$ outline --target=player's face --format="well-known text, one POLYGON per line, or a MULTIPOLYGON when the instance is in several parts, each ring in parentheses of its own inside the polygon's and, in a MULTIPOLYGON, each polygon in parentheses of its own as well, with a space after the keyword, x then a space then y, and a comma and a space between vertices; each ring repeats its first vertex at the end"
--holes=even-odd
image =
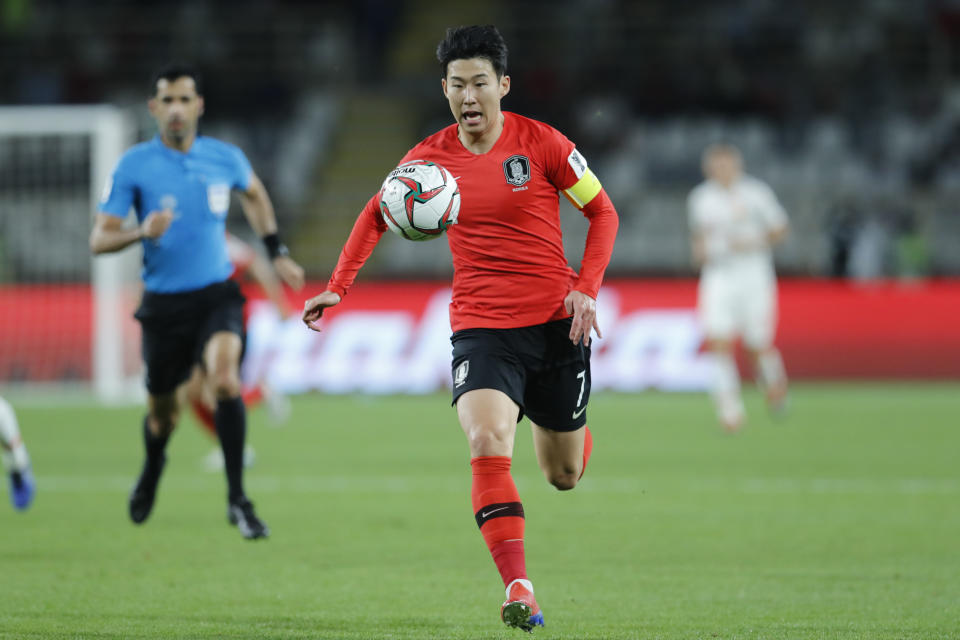
POLYGON ((498 77, 490 61, 485 58, 451 60, 447 67, 447 75, 442 82, 444 94, 448 100, 453 115, 463 132, 475 136, 479 136, 500 125, 500 101, 509 92, 510 78, 506 75, 498 77))
POLYGON ((742 166, 740 158, 737 154, 724 151, 717 151, 710 155, 707 160, 705 169, 708 177, 726 186, 728 186, 737 180, 740 176, 742 172, 742 166))
POLYGON ((196 135, 198 121, 203 112, 203 98, 197 95, 194 79, 184 76, 171 81, 164 79, 158 80, 156 94, 149 102, 150 111, 156 121, 164 139, 176 143, 191 140, 196 135))

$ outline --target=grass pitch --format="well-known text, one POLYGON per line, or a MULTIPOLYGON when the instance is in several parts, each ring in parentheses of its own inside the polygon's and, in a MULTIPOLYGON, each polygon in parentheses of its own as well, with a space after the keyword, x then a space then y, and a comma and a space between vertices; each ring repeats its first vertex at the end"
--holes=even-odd
MULTIPOLYGON (((446 395, 383 398, 310 396, 295 398, 293 419, 283 428, 270 429, 261 409, 250 413, 250 437, 259 457, 247 477, 248 492, 273 531, 269 541, 246 542, 226 521, 224 479, 200 466, 211 445, 187 417, 172 442, 154 513, 144 526, 133 526, 126 517, 126 497, 141 463, 140 408, 17 406, 38 481, 38 497, 23 515, 0 503, 0 638, 334 638, 338 639, 517 638, 522 632, 503 628, 497 616, 504 592, 471 514, 468 452, 446 395)), ((527 515, 528 568, 547 622, 536 637, 573 639, 644 638, 865 638, 958 638, 960 630, 960 385, 795 385, 787 419, 769 420, 757 395, 748 392, 749 423, 736 437, 720 434, 705 396, 682 394, 595 394, 588 409, 596 447, 584 481, 574 492, 550 489, 536 467, 526 421, 519 425, 514 472, 527 515)))

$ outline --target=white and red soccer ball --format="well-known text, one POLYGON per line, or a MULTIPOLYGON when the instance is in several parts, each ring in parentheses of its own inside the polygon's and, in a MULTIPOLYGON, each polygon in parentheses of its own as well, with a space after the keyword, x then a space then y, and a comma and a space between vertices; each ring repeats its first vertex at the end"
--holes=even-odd
POLYGON ((387 175, 380 192, 380 210, 384 221, 391 230, 404 238, 417 241, 431 239, 441 236, 448 227, 456 223, 460 205, 460 192, 455 178, 448 170, 438 164, 423 160, 415 160, 401 164, 387 175))

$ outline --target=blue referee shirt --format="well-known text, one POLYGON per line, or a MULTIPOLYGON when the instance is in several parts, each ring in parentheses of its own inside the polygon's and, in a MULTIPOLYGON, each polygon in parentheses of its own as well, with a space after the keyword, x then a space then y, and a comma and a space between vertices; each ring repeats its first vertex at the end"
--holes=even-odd
POLYGON ((240 148, 209 137, 197 136, 191 148, 185 153, 166 147, 158 135, 153 140, 136 145, 123 155, 104 190, 100 206, 101 213, 124 218, 132 205, 141 223, 148 213, 169 208, 175 213, 170 227, 159 239, 143 239, 144 256, 142 276, 147 292, 172 293, 195 290, 228 279, 234 269, 227 256, 225 225, 232 189, 246 190, 251 182, 252 168, 240 148))

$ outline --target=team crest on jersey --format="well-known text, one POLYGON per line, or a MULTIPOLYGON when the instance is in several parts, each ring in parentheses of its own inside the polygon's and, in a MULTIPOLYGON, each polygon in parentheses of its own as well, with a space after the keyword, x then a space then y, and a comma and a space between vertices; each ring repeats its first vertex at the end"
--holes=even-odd
POLYGON ((521 155, 513 155, 503 162, 503 168, 505 177, 507 182, 515 186, 522 186, 531 179, 529 159, 525 156, 521 155))
POLYGON ((461 386, 465 383, 469 369, 469 360, 464 360, 457 368, 454 373, 454 386, 457 388, 461 386))
POLYGON ((207 188, 208 205, 211 212, 218 217, 222 217, 226 215, 229 208, 230 196, 230 189, 229 185, 221 183, 209 184, 207 188))

